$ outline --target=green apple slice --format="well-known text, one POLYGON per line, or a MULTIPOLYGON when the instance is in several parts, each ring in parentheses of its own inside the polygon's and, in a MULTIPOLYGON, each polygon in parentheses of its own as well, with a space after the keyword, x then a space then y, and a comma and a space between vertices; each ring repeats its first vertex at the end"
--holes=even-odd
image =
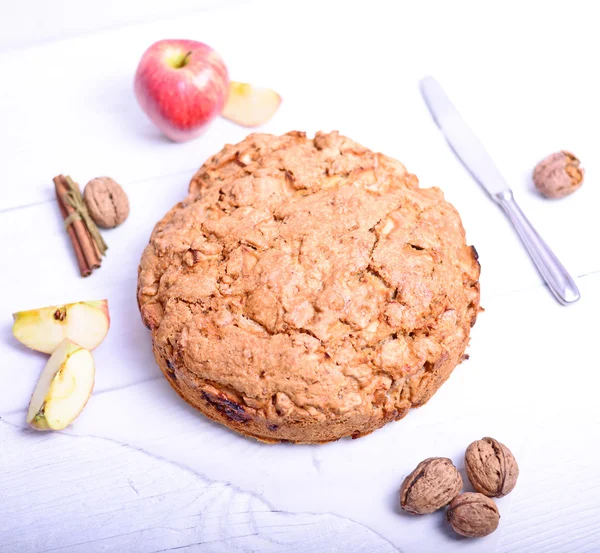
POLYGON ((67 427, 81 412, 89 399, 94 385, 95 373, 95 366, 93 358, 89 351, 68 339, 64 339, 55 350, 49 359, 38 381, 30 402, 26 421, 34 428, 38 430, 61 430, 67 427))
POLYGON ((62 341, 67 338, 87 349, 91 350, 98 346, 104 339, 110 326, 110 318, 107 299, 94 301, 72 303, 59 306, 51 306, 33 310, 18 312, 14 314, 13 334, 21 343, 35 350, 51 354, 62 341))

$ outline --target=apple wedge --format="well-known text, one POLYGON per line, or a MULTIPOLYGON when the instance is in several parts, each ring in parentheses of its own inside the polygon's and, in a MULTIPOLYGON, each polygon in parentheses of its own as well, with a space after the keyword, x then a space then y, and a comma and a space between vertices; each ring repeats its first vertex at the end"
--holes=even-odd
POLYGON ((38 381, 30 402, 26 421, 34 428, 38 430, 61 430, 67 427, 81 412, 89 399, 94 385, 95 371, 95 364, 91 354, 88 350, 65 338, 55 350, 49 359, 38 381))
POLYGON ((64 339, 69 339, 90 351, 98 346, 104 339, 109 329, 110 319, 107 299, 67 304, 60 306, 51 306, 33 310, 18 312, 14 314, 13 335, 22 343, 32 349, 51 354, 64 339))
POLYGON ((222 116, 240 125, 247 127, 256 127, 268 121, 277 110, 281 102, 281 98, 279 94, 271 89, 254 87, 251 84, 232 81, 230 84, 229 95, 222 112, 222 116))

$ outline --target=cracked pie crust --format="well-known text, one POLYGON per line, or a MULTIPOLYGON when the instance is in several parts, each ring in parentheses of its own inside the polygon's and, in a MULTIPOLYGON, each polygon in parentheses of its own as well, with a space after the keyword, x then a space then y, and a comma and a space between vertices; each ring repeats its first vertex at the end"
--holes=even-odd
POLYGON ((460 217, 438 188, 420 189, 416 178, 400 162, 370 150, 337 133, 318 133, 313 140, 300 131, 279 136, 252 134, 237 145, 227 145, 200 168, 190 183, 189 194, 157 224, 140 262, 137 297, 144 324, 151 330, 155 357, 163 373, 180 396, 208 417, 244 434, 265 442, 321 443, 347 436, 359 437, 406 415, 410 408, 426 403, 462 359, 479 310, 479 266, 475 249, 467 245, 460 217))

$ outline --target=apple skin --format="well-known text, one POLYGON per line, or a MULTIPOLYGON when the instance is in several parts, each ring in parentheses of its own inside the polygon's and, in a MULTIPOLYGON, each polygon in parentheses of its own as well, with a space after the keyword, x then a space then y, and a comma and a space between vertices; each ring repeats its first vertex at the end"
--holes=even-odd
POLYGON ((210 47, 200 42, 189 40, 161 40, 150 46, 143 55, 139 63, 134 80, 135 95, 142 109, 159 129, 173 141, 182 142, 195 138, 202 134, 213 120, 221 113, 229 92, 229 79, 227 69, 221 57, 210 47))
POLYGON ((46 353, 52 354, 64 339, 68 338, 82 347, 91 350, 98 346, 103 341, 107 334, 110 326, 110 317, 107 299, 51 306, 14 313, 13 334, 17 340, 29 348, 46 353))

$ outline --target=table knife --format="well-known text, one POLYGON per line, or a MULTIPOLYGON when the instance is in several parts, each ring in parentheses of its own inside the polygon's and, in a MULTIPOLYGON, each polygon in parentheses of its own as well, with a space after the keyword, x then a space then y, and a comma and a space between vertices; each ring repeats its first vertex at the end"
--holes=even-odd
POLYGON ((482 144, 454 107, 437 81, 431 77, 426 77, 420 83, 421 91, 430 112, 455 154, 479 184, 486 190, 489 195, 504 211, 513 225, 542 277, 558 301, 564 305, 577 301, 581 296, 574 281, 567 271, 537 232, 517 204, 510 189, 482 144))

